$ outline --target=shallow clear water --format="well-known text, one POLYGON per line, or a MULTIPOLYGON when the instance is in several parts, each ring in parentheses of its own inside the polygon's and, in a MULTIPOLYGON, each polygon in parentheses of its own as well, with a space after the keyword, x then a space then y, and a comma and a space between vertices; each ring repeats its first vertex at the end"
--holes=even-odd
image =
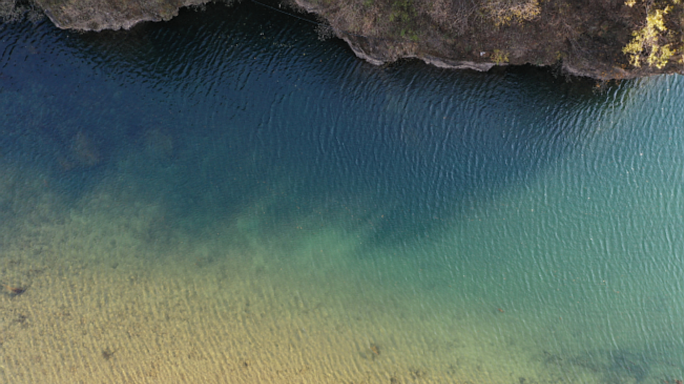
POLYGON ((684 378, 683 214, 684 151, 682 77, 659 77, 599 87, 587 80, 556 78, 547 71, 519 68, 485 74, 437 69, 411 61, 378 68, 357 60, 339 40, 318 41, 313 25, 246 4, 233 8, 211 7, 205 12, 186 11, 169 23, 140 25, 132 31, 79 34, 57 30, 48 23, 0 26, 0 284, 0 380, 7 382, 240 382, 673 383, 684 378), (26 289, 19 296, 10 287, 26 289))

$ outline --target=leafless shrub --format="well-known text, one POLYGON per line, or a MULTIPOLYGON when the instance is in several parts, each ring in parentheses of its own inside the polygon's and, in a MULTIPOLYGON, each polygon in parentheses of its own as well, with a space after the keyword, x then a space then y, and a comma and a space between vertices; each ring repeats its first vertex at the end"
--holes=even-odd
POLYGON ((366 36, 373 36, 377 34, 379 30, 387 30, 389 22, 388 11, 383 9, 379 1, 353 0, 345 3, 344 7, 336 7, 330 14, 326 15, 326 18, 334 28, 339 29, 343 31, 366 36))
POLYGON ((453 32, 457 35, 463 35, 469 26, 469 21, 472 15, 477 11, 479 6, 475 0, 436 0, 429 2, 424 2, 421 11, 442 27, 447 29, 453 32))

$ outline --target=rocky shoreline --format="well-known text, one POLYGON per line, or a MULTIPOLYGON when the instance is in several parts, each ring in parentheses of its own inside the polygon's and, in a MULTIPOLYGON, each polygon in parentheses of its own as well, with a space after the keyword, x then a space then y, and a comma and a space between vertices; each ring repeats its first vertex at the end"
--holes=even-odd
MULTIPOLYGON (((623 79, 684 72, 684 38, 682 33, 684 21, 684 5, 678 0, 666 0, 661 2, 629 0, 450 0, 423 1, 413 0, 291 0, 283 6, 315 15, 329 26, 336 36, 346 41, 357 56, 371 63, 378 65, 406 58, 414 58, 439 67, 487 71, 496 65, 520 65, 553 66, 561 68, 563 73, 603 80, 623 79)), ((107 0, 34 0, 57 27, 70 30, 93 31, 128 29, 140 22, 168 20, 177 15, 180 8, 201 5, 206 0, 107 0)), ((267 3, 274 7, 284 4, 267 3)))

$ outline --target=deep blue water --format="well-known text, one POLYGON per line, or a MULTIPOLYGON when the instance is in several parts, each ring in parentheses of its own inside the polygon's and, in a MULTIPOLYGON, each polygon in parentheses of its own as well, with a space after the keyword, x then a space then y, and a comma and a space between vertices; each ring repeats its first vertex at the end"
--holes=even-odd
MULTIPOLYGON (((0 158, 6 173, 0 204, 0 228, 7 234, 24 233, 43 193, 55 201, 44 215, 61 224, 79 214, 135 221, 141 203, 154 202, 163 212, 164 225, 147 227, 143 241, 154 254, 160 245, 176 249, 189 242, 194 250, 222 239, 254 256, 255 282, 268 270, 269 257, 298 268, 289 276, 333 303, 358 303, 333 311, 340 320, 367 306, 389 305, 363 325, 349 325, 357 334, 403 329, 406 340, 423 339, 422 332, 460 345, 439 357, 388 339, 358 356, 412 358, 417 366, 389 376, 420 382, 521 382, 673 383, 684 376, 684 303, 682 293, 684 144, 681 76, 661 77, 603 85, 532 68, 497 69, 490 73, 442 70, 409 60, 377 68, 358 59, 338 40, 318 41, 314 25, 246 3, 232 8, 211 5, 206 11, 184 11, 170 22, 140 25, 129 31, 80 34, 56 29, 47 22, 1 25, 0 92, 0 158), (111 194, 120 205, 114 213, 92 202, 111 194), (313 278, 325 274, 337 291, 328 291, 325 281, 313 278), (219 230, 227 222, 236 228, 219 230)), ((2 245, 9 261, 17 236, 4 235, 2 245)), ((106 242, 84 235, 95 250, 106 242)), ((346 373, 346 365, 318 369, 346 373)), ((332 352, 334 346, 316 351, 320 356, 332 352)), ((323 321, 303 313, 305 321, 323 321)), ((351 370, 345 380, 359 380, 351 370)), ((9 368, 4 378, 14 382, 9 368)), ((382 376, 386 367, 373 368, 382 376)))

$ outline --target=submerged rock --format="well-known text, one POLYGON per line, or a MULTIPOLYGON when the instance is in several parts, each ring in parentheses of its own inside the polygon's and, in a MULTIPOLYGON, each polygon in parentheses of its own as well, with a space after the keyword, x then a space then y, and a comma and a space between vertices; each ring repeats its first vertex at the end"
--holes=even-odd
POLYGON ((80 167, 92 167, 97 165, 101 162, 102 158, 101 152, 94 140, 88 135, 82 131, 80 131, 72 138, 71 149, 71 156, 77 163, 80 167))

